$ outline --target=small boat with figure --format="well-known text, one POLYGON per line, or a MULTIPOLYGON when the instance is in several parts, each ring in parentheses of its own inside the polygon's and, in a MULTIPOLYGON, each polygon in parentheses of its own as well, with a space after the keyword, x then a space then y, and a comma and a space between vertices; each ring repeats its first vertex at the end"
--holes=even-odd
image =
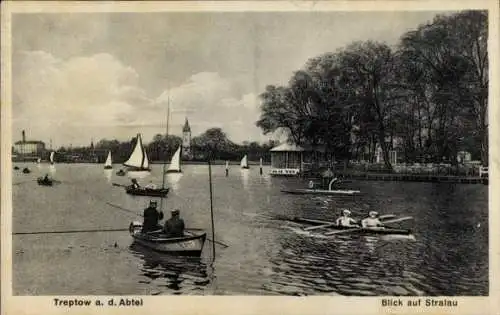
POLYGON ((126 172, 122 169, 121 169, 115 173, 117 174, 115 175, 120 176, 125 176, 126 174, 126 172))
POLYGON ((30 169, 25 167, 22 171, 24 174, 28 174, 32 172, 29 170, 30 169))
POLYGON ((198 230, 192 230, 186 229, 183 237, 168 237, 161 232, 142 233, 142 223, 135 221, 130 224, 129 229, 130 235, 133 237, 134 241, 143 246, 159 252, 175 255, 184 256, 193 256, 198 257, 201 255, 206 238, 206 232, 199 233, 195 232, 198 230))
POLYGON ((20 167, 16 166, 15 165, 14 170, 19 170, 19 168, 20 167))
POLYGON ((166 197, 169 192, 169 187, 161 188, 137 187, 135 187, 132 185, 125 187, 125 189, 127 194, 139 196, 160 197, 166 197))
POLYGON ((45 177, 41 177, 37 178, 37 181, 38 185, 45 186, 53 186, 54 180, 48 177, 48 175, 43 176, 45 177))
POLYGON ((313 181, 309 181, 309 188, 305 189, 284 189, 280 192, 291 194, 306 195, 304 194, 323 195, 356 195, 362 192, 358 190, 340 189, 333 189, 333 185, 339 182, 339 181, 336 177, 330 181, 328 189, 321 189, 315 188, 315 185, 313 181))

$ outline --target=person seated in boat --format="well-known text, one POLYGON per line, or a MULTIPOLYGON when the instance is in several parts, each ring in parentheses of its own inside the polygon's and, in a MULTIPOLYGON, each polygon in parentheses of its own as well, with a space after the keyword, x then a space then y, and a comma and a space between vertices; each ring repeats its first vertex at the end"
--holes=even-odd
POLYGON ((43 178, 44 183, 45 182, 49 182, 50 180, 48 173, 47 175, 46 173, 44 177, 43 178))
POLYGON ((135 189, 139 189, 140 187, 137 181, 138 180, 134 178, 132 179, 131 180, 132 184, 131 187, 135 189))
POLYGON ((339 217, 336 221, 337 226, 341 226, 345 227, 350 226, 359 226, 357 222, 357 221, 350 217, 351 213, 351 211, 347 209, 343 209, 345 210, 342 210, 342 216, 339 217))
POLYGON ((370 211, 369 213, 369 217, 364 219, 361 222, 363 228, 367 227, 371 228, 376 227, 383 227, 383 225, 379 218, 378 217, 378 212, 374 211, 370 211))
POLYGON ((143 214, 144 220, 142 230, 143 234, 144 233, 161 230, 161 226, 159 225, 159 221, 163 219, 163 212, 157 210, 157 202, 153 200, 151 200, 149 206, 145 209, 143 214))
POLYGON ((167 236, 168 237, 183 237, 184 235, 185 224, 182 218, 180 218, 180 211, 178 209, 171 211, 172 217, 166 221, 164 225, 164 232, 167 236))
POLYGON ((145 188, 150 189, 157 189, 157 187, 151 180, 145 187, 145 188))
POLYGON ((314 189, 314 183, 311 179, 311 182, 310 180, 308 186, 309 188, 310 189, 314 189))

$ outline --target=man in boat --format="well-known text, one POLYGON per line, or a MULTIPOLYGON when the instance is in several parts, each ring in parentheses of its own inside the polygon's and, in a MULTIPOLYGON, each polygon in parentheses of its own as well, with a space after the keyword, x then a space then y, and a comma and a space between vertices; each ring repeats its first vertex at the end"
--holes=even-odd
POLYGON ((157 223, 164 218, 163 212, 157 210, 157 202, 153 200, 151 200, 149 206, 144 211, 144 220, 142 230, 143 234, 144 233, 160 230, 161 230, 161 226, 157 223))
POLYGON ((151 180, 145 187, 145 188, 150 189, 157 189, 157 187, 151 180))
POLYGON ((131 187, 135 189, 136 189, 140 188, 139 183, 138 185, 137 179, 133 178, 131 180, 132 184, 131 187))
POLYGON ((345 210, 342 210, 342 216, 339 217, 336 221, 337 226, 352 227, 350 226, 354 227, 359 226, 357 222, 357 221, 350 217, 351 213, 351 211, 347 209, 343 209, 345 210))
POLYGON ((361 221, 362 227, 366 227, 370 228, 377 227, 383 227, 383 225, 379 218, 378 217, 378 213, 375 211, 370 211, 369 213, 369 217, 364 219, 361 221))
POLYGON ((185 224, 182 218, 180 218, 180 211, 178 209, 171 211, 172 217, 166 221, 164 227, 164 233, 167 234, 167 237, 183 237, 184 235, 185 224))

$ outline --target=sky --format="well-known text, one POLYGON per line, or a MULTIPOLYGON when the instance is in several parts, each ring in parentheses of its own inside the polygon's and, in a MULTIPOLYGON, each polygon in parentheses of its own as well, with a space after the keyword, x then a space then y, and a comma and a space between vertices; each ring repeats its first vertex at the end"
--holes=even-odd
POLYGON ((403 34, 433 19, 435 15, 444 12, 417 11, 413 12, 212 12, 104 13, 47 13, 13 14, 12 23, 13 142, 21 139, 21 130, 26 130, 27 140, 52 141, 54 147, 89 145, 91 140, 110 139, 129 140, 139 132, 148 143, 156 133, 165 134, 168 104, 170 104, 169 134, 180 135, 185 118, 189 119, 193 137, 212 127, 219 127, 235 142, 252 141, 265 142, 275 136, 263 134, 254 123, 260 118, 260 105, 258 95, 263 92, 266 85, 286 85, 293 72, 303 67, 308 59, 346 46, 355 41, 374 40, 395 45, 403 34))

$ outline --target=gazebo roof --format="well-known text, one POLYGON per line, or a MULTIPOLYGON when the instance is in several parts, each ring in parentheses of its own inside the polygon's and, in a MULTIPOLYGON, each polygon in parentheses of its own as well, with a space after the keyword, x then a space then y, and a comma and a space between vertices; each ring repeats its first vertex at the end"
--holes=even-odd
POLYGON ((321 146, 311 147, 313 146, 302 146, 294 144, 288 143, 284 143, 275 147, 270 150, 272 152, 299 152, 310 151, 325 152, 325 148, 321 146))

